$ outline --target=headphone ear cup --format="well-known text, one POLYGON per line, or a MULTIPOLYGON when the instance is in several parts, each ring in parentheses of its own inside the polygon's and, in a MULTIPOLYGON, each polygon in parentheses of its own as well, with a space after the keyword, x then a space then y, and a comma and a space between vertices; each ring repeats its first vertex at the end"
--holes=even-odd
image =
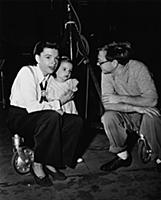
POLYGON ((38 64, 39 64, 39 56, 37 55, 35 55, 35 59, 38 64))
POLYGON ((40 43, 40 41, 36 43, 34 48, 33 51, 33 55, 35 56, 37 51, 37 47, 40 43))

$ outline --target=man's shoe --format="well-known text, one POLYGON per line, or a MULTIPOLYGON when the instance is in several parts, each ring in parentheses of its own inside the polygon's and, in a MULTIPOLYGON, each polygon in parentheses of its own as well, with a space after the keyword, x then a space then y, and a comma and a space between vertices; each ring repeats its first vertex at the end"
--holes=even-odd
POLYGON ((111 161, 107 163, 106 163, 100 167, 100 170, 105 171, 112 171, 117 169, 121 167, 125 167, 130 166, 132 161, 132 156, 131 158, 130 154, 126 160, 124 160, 117 156, 118 157, 116 157, 111 161))
POLYGON ((51 170, 46 167, 44 167, 44 171, 48 174, 52 176, 53 180, 62 180, 62 181, 66 179, 67 178, 64 173, 63 173, 58 170, 56 170, 56 172, 51 171, 51 170))
POLYGON ((38 177, 35 173, 32 166, 31 165, 30 171, 34 178, 35 182, 39 185, 48 187, 49 186, 53 185, 52 181, 50 180, 48 176, 46 176, 42 178, 38 177))

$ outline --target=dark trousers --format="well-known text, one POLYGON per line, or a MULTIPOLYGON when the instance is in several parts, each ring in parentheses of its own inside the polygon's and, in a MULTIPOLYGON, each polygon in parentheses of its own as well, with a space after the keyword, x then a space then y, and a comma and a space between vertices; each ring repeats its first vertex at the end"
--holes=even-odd
POLYGON ((18 133, 19 135, 24 137, 26 142, 31 144, 32 142, 34 145, 34 152, 35 156, 34 161, 40 163, 47 165, 47 164, 53 166, 57 168, 62 168, 66 165, 70 167, 74 167, 77 157, 76 152, 80 137, 83 130, 83 121, 81 117, 77 115, 71 114, 66 114, 66 113, 62 116, 55 111, 50 110, 46 110, 29 113, 24 109, 17 107, 12 106, 9 108, 8 119, 8 126, 12 133, 18 133))

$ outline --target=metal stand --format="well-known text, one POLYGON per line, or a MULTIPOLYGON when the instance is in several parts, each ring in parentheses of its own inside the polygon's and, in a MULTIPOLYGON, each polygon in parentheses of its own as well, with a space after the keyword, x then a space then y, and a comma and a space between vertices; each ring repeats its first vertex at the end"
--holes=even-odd
MULTIPOLYGON (((101 101, 101 96, 100 91, 101 91, 97 80, 95 76, 94 72, 90 64, 90 62, 88 56, 89 52, 88 49, 85 48, 85 43, 87 46, 88 42, 85 39, 81 34, 80 26, 79 29, 76 24, 72 19, 71 12, 71 8, 73 9, 72 5, 70 1, 71 0, 67 0, 67 4, 68 20, 65 24, 65 29, 67 29, 69 37, 69 52, 71 60, 75 59, 74 56, 73 49, 74 51, 73 44, 74 46, 73 34, 75 39, 76 38, 77 45, 76 43, 77 49, 79 44, 79 50, 81 49, 80 53, 83 58, 82 58, 81 62, 83 62, 86 66, 86 90, 85 109, 85 118, 87 121, 88 116, 89 90, 89 76, 91 76, 93 82, 97 93, 100 101, 99 101, 101 108, 101 112, 103 112, 103 107, 101 101)), ((77 18, 78 20, 78 17, 77 18)))
POLYGON ((74 34, 76 26, 75 20, 74 22, 72 19, 72 14, 71 5, 72 5, 70 1, 71 0, 67 0, 67 14, 68 20, 65 24, 65 29, 69 38, 68 37, 69 41, 69 56, 72 61, 75 60, 75 56, 74 51, 75 51, 74 44, 74 40, 75 32, 74 34))
POLYGON ((5 60, 6 59, 2 59, 1 61, 0 59, 0 77, 1 91, 1 97, 0 104, 2 104, 2 108, 5 109, 5 102, 4 87, 4 79, 3 70, 2 70, 5 60))
POLYGON ((101 96, 101 91, 100 87, 98 83, 98 80, 97 80, 93 70, 91 66, 89 60, 86 64, 87 68, 87 77, 86 92, 86 105, 85 116, 86 120, 88 116, 88 109, 87 111, 88 105, 88 101, 89 97, 88 99, 89 87, 89 76, 91 76, 93 82, 98 96, 100 108, 100 115, 102 115, 104 111, 104 107, 102 103, 101 96))

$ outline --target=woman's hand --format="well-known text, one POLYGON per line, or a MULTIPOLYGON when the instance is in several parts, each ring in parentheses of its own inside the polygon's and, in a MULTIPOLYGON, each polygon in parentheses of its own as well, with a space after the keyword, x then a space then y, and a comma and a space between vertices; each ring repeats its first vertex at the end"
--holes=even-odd
POLYGON ((61 105, 62 105, 66 103, 74 98, 74 92, 72 90, 68 90, 67 92, 62 95, 59 99, 60 99, 61 105))

